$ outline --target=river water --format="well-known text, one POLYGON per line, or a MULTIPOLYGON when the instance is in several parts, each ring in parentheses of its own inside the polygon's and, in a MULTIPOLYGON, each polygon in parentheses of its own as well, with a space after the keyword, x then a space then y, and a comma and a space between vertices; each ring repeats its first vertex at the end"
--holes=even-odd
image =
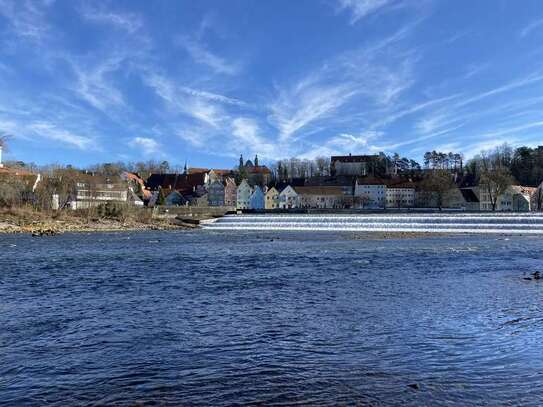
POLYGON ((543 270, 543 236, 480 234, 378 240, 356 232, 262 231, 225 231, 212 229, 188 232, 69 234, 54 237, 0 236, 0 403, 7 405, 127 405, 154 403, 165 405, 234 405, 247 404, 278 405, 543 405, 543 280, 525 280, 532 271, 543 270))

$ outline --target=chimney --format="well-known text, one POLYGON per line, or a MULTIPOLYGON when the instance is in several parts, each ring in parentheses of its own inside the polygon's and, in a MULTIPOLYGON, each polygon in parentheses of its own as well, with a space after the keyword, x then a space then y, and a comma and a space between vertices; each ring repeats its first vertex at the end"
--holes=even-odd
POLYGON ((0 143, 0 168, 3 168, 2 157, 2 146, 0 143))

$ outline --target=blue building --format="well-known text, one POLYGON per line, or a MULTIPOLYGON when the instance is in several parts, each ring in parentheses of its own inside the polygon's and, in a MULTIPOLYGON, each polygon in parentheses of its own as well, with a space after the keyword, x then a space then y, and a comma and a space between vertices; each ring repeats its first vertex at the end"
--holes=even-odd
POLYGON ((250 203, 249 208, 252 209, 264 209, 265 207, 265 196, 262 189, 258 186, 255 186, 255 187, 250 197, 250 203))

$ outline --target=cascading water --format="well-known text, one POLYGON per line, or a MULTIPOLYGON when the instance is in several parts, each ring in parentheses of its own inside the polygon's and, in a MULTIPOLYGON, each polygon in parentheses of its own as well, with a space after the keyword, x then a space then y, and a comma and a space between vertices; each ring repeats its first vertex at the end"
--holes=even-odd
POLYGON ((232 215, 204 224, 204 229, 215 230, 275 231, 348 231, 401 232, 446 233, 511 234, 532 234, 543 235, 543 214, 525 213, 456 213, 422 214, 393 214, 389 215, 375 214, 345 215, 232 215))

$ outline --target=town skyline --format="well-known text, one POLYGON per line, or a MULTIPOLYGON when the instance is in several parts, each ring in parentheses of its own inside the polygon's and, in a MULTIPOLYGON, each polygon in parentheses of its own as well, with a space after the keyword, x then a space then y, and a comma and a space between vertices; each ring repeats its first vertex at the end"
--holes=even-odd
POLYGON ((238 159, 240 151, 248 158, 258 154, 263 164, 290 157, 309 158, 349 154, 397 153, 421 161, 427 148, 462 153, 467 160, 483 149, 491 149, 506 142, 515 147, 522 145, 534 147, 541 143, 543 72, 538 69, 543 35, 543 11, 537 1, 525 1, 521 7, 512 2, 481 1, 474 5, 451 2, 395 0, 337 0, 261 3, 242 1, 193 4, 189 2, 151 4, 142 1, 93 3, 56 0, 28 1, 0 0, 0 133, 12 135, 4 160, 88 166, 100 162, 166 160, 179 167, 186 161, 203 166, 223 168, 238 159))

